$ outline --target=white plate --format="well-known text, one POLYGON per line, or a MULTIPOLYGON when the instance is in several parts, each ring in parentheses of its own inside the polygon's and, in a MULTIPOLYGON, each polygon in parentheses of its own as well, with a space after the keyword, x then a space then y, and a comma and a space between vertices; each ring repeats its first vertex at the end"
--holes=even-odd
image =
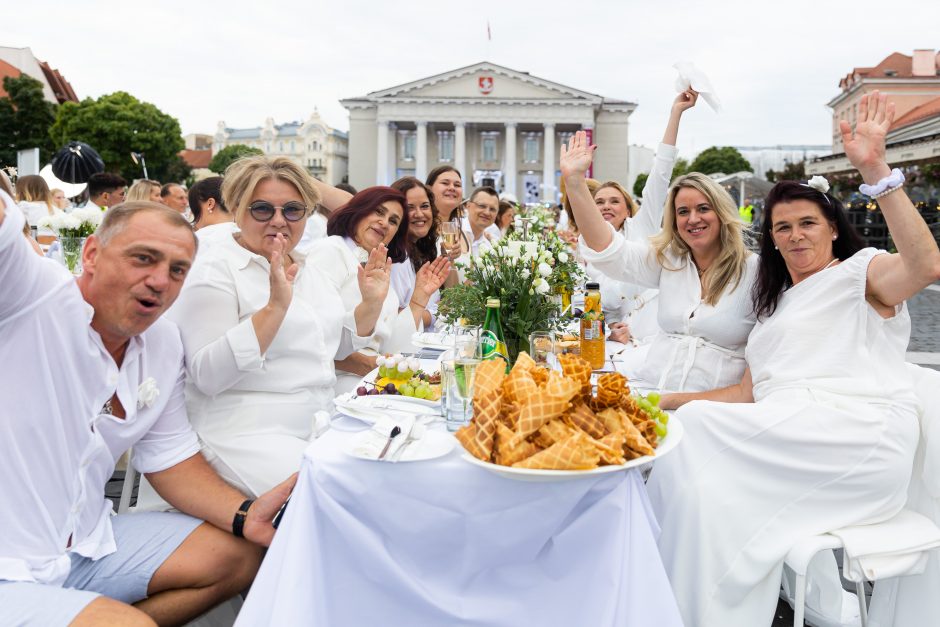
MULTIPOLYGON (((428 430, 421 439, 408 444, 401 457, 396 463, 422 461, 439 458, 450 453, 454 446, 456 439, 449 432, 428 430)), ((371 436, 366 430, 355 434, 348 438, 342 446, 343 452, 350 456, 369 461, 385 461, 362 456, 354 452, 355 447, 359 444, 361 440, 371 436)))
POLYGON ((340 396, 333 400, 337 410, 346 415, 360 420, 372 425, 381 416, 391 413, 404 413, 428 420, 440 417, 440 401, 437 402, 398 395, 385 395, 359 396, 354 391, 340 396))
POLYGON ((417 332, 412 335, 411 341, 415 346, 436 348, 443 349, 450 349, 454 347, 454 337, 443 333, 421 332, 417 332))
POLYGON ((683 433, 683 428, 680 422, 674 416, 670 416, 667 436, 663 438, 656 450, 656 456, 645 456, 629 461, 622 465, 610 466, 602 466, 589 470, 549 470, 518 468, 485 462, 464 451, 462 458, 489 471, 507 478, 521 481, 538 482, 557 482, 588 478, 636 467, 652 462, 673 450, 681 440, 683 433))

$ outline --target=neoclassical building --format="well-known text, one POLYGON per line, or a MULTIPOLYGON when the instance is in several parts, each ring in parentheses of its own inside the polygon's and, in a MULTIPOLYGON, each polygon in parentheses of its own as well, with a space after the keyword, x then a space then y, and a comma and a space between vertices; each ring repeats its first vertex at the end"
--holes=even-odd
POLYGON ((263 127, 237 129, 227 127, 224 121, 219 122, 212 143, 213 154, 232 144, 243 144, 260 149, 268 156, 287 156, 304 167, 312 174, 323 181, 334 185, 344 181, 347 175, 347 134, 327 126, 316 109, 306 122, 293 122, 277 125, 272 118, 267 118, 263 127))
POLYGON ((524 202, 557 201, 559 179, 558 146, 578 130, 588 130, 597 146, 593 177, 628 182, 630 175, 628 121, 637 104, 599 96, 488 62, 480 63, 341 101, 350 114, 349 147, 349 182, 357 188, 390 182, 408 174, 424 179, 428 171, 442 164, 452 165, 462 173, 465 188, 486 184, 511 193, 524 202))

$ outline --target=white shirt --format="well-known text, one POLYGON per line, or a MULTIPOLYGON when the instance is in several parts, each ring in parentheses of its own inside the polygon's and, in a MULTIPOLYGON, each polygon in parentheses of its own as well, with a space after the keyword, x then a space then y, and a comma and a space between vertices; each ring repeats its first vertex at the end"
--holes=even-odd
POLYGON ((480 237, 475 239, 471 228, 468 221, 465 219, 461 221, 462 230, 470 243, 470 255, 475 257, 492 248, 492 242, 500 238, 501 234, 498 228, 494 225, 490 225, 481 233, 480 237))
POLYGON ((208 247, 225 240, 232 239, 232 234, 239 232, 239 228, 235 222, 223 222, 206 226, 194 231, 199 243, 199 250, 197 254, 204 252, 208 247))
POLYGON ((327 237, 327 218, 317 211, 314 211, 309 217, 306 222, 305 229, 300 241, 295 248, 303 252, 308 252, 311 246, 317 241, 327 237))
POLYGON ((7 211, 0 233, 0 362, 9 366, 0 380, 5 431, 0 446, 0 497, 5 505, 0 512, 0 580, 32 581, 61 585, 71 568, 68 550, 95 559, 115 551, 110 521, 112 506, 103 493, 118 458, 133 444, 135 467, 142 472, 165 470, 198 452, 198 443, 186 420, 180 379, 182 352, 175 326, 159 320, 142 335, 130 341, 120 371, 90 324, 93 314, 73 278, 59 263, 36 256, 21 233, 25 219, 9 197, 0 192, 7 211), (127 414, 126 421, 98 414, 115 389, 127 414), (150 407, 137 408, 140 385, 152 377, 159 392, 150 407))
MULTIPOLYGON (((391 272, 391 288, 397 295, 399 302, 399 308, 403 310, 409 306, 416 282, 416 272, 409 257, 402 262, 393 264, 391 272)), ((433 330, 437 314, 439 301, 441 297, 439 289, 429 299, 426 309, 431 315, 431 324, 427 326, 426 330, 433 330)))
MULTIPOLYGON (((330 236, 316 242, 309 251, 308 262, 322 269, 339 292, 347 315, 352 316, 356 307, 363 301, 358 283, 358 266, 368 259, 368 253, 357 245, 350 237, 330 236)), ((399 296, 390 287, 373 333, 363 352, 370 354, 406 352, 412 349, 411 337, 417 330, 410 308, 399 311, 399 296)), ((337 372, 337 394, 352 389, 360 377, 349 373, 337 372)))
MULTIPOLYGON (((19 206, 20 210, 24 213, 27 223, 32 227, 38 227, 38 223, 42 218, 49 217, 53 214, 49 207, 45 202, 37 201, 20 201, 19 206)), ((39 235, 55 235, 54 231, 47 227, 40 227, 38 231, 39 235)))
POLYGON ((656 336, 649 349, 648 359, 634 376, 643 382, 639 386, 671 391, 703 391, 739 382, 745 367, 743 351, 749 334, 755 323, 751 294, 758 267, 758 255, 751 254, 747 258, 743 275, 735 289, 723 293, 716 305, 706 304, 701 297, 701 284, 695 267, 687 256, 679 257, 667 251, 666 261, 673 270, 666 270, 658 261, 649 243, 631 242, 615 233, 611 225, 612 243, 604 251, 595 252, 586 245, 582 237, 579 241, 584 258, 607 275, 644 286, 659 288, 658 321, 664 333, 656 336))

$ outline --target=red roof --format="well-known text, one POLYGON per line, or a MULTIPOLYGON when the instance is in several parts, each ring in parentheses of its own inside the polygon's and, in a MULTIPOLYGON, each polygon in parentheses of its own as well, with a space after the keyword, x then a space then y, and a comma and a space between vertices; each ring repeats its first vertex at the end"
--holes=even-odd
POLYGON ((184 162, 192 168, 207 168, 212 158, 212 150, 183 150, 178 153, 184 162))
POLYGON ((2 83, 3 79, 7 77, 18 78, 21 74, 20 70, 8 63, 0 59, 0 97, 4 97, 8 96, 7 92, 3 89, 2 83))
POLYGON ((893 130, 915 123, 934 116, 940 116, 940 96, 922 104, 910 110, 899 118, 897 118, 891 128, 893 130))
POLYGON ((79 102, 78 98, 69 82, 57 70, 50 67, 46 61, 39 61, 39 65, 60 105, 66 101, 79 102))
POLYGON ((856 67, 840 81, 839 86, 844 89, 853 81, 856 74, 861 78, 883 78, 888 77, 909 79, 916 78, 935 78, 937 76, 915 77, 913 73, 913 57, 902 53, 894 52, 874 67, 856 67))

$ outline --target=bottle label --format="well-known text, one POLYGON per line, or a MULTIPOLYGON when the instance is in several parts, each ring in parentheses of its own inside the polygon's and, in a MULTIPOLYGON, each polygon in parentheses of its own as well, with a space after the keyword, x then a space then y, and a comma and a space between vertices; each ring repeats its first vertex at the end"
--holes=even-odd
POLYGON ((602 321, 598 320, 582 321, 582 339, 588 341, 603 338, 604 334, 602 326, 602 321))
POLYGON ((492 359, 497 357, 501 358, 508 363, 508 351, 504 342, 500 341, 494 332, 487 330, 482 330, 481 337, 482 356, 483 360, 492 359))

